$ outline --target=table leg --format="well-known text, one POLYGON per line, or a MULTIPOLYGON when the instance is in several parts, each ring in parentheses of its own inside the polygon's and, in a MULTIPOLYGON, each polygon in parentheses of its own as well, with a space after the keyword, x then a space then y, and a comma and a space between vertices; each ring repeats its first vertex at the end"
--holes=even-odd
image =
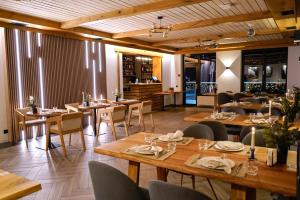
POLYGON ((94 124, 93 122, 94 128, 94 136, 98 135, 97 134, 97 112, 96 111, 98 110, 94 109, 93 108, 94 114, 94 120, 93 118, 94 124))
POLYGON ((255 200, 256 198, 256 189, 250 188, 246 188, 248 187, 232 184, 231 186, 231 190, 230 199, 237 200, 255 200))
POLYGON ((176 109, 176 93, 174 93, 174 98, 173 96, 174 100, 174 106, 176 109))
POLYGON ((165 107, 164 103, 164 101, 165 103, 164 98, 166 96, 162 95, 163 101, 162 107, 162 111, 165 111, 165 107))
POLYGON ((132 161, 129 161, 128 172, 128 177, 138 185, 139 185, 139 179, 140 167, 140 163, 132 161))
POLYGON ((157 167, 157 179, 163 181, 167 181, 167 169, 165 168, 157 167))

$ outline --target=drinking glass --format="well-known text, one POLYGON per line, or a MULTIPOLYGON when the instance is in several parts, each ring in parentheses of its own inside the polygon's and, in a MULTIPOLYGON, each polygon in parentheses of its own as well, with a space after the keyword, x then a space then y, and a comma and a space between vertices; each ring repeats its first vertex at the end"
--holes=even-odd
POLYGON ((176 142, 172 141, 169 141, 167 147, 168 151, 175 151, 176 149, 176 144, 177 146, 176 142))
POLYGON ((248 161, 247 166, 247 175, 254 176, 256 176, 258 173, 258 168, 253 161, 248 161))
POLYGON ((53 107, 53 111, 57 111, 58 108, 57 107, 53 107))
POLYGON ((250 120, 251 121, 255 119, 255 113, 251 113, 249 114, 250 120))
POLYGON ((151 144, 152 138, 150 133, 144 133, 144 142, 147 144, 151 144))

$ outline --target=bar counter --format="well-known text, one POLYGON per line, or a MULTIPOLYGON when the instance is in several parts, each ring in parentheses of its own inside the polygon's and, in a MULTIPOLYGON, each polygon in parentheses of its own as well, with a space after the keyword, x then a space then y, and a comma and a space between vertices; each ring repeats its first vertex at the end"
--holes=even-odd
POLYGON ((152 110, 160 110, 162 106, 163 102, 163 98, 162 100, 161 96, 155 95, 153 93, 162 92, 162 83, 148 83, 150 84, 144 83, 138 83, 136 84, 132 83, 128 85, 130 89, 129 91, 124 91, 124 98, 129 99, 136 99, 140 101, 144 101, 151 100, 152 102, 152 110))

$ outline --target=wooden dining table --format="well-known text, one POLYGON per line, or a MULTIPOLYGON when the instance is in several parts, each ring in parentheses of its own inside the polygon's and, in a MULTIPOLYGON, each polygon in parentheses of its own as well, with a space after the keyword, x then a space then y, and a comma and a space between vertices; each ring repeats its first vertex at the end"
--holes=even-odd
POLYGON ((78 106, 78 110, 84 112, 89 110, 93 110, 93 122, 94 136, 98 135, 97 134, 97 109, 101 109, 103 108, 110 107, 111 105, 107 103, 90 103, 90 105, 86 106, 80 105, 78 106))
MULTIPOLYGON (((129 154, 125 153, 125 150, 135 145, 144 144, 144 133, 140 132, 120 140, 99 146, 94 149, 95 153, 106 155, 130 161, 129 162, 128 171, 128 175, 135 183, 139 184, 140 168, 140 164, 143 163, 156 167, 158 180, 167 181, 167 169, 173 170, 184 173, 219 180, 231 184, 230 199, 235 200, 256 200, 256 189, 260 189, 288 196, 295 196, 296 192, 296 171, 288 169, 287 165, 277 165, 269 168, 266 164, 266 159, 267 149, 262 147, 256 147, 256 161, 249 161, 247 152, 249 149, 248 145, 242 152, 232 153, 226 153, 226 157, 236 162, 247 162, 258 167, 258 174, 255 176, 246 175, 245 177, 240 177, 214 170, 202 168, 197 168, 188 166, 184 163, 192 156, 199 153, 198 146, 200 140, 194 140, 186 145, 177 145, 176 152, 164 160, 157 160, 129 154)), ((224 152, 220 152, 212 148, 204 151, 200 152, 201 156, 220 156, 224 154, 224 152)), ((295 152, 289 152, 289 160, 292 164, 296 160, 296 156, 295 152)), ((167 145, 163 143, 159 143, 157 144, 165 149, 167 145)))
POLYGON ((0 169, 0 199, 3 200, 8 200, 21 198, 38 191, 42 189, 41 184, 37 182, 29 180, 24 177, 5 171, 0 169))
MULTIPOLYGON (((219 120, 215 119, 211 119, 210 116, 213 114, 210 112, 201 112, 194 114, 184 117, 184 121, 195 122, 199 122, 209 120, 215 120, 220 122, 224 124, 225 125, 244 126, 254 126, 259 124, 251 123, 249 116, 250 115, 240 115, 242 114, 237 115, 234 119, 223 119, 219 120)), ((295 121, 290 123, 293 128, 297 128, 300 129, 300 119, 296 119, 295 121)))

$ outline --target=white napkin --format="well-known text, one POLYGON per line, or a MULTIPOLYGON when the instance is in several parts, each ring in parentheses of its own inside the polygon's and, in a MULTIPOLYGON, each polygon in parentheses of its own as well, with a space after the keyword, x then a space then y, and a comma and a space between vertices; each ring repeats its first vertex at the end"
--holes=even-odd
POLYGON ((243 144, 239 142, 225 141, 218 141, 216 144, 220 149, 225 150, 238 150, 243 148, 244 146, 243 144))
POLYGON ((167 136, 169 139, 174 139, 183 137, 184 134, 183 133, 181 130, 178 130, 174 133, 168 133, 167 136))
POLYGON ((226 173, 231 174, 231 168, 234 167, 235 163, 231 160, 225 158, 225 159, 219 157, 209 156, 211 157, 206 157, 200 158, 197 162, 198 165, 208 168, 213 169, 224 170, 226 173))
POLYGON ((135 146, 130 148, 130 150, 132 150, 136 152, 150 152, 152 150, 152 146, 150 145, 138 145, 140 146, 135 146))

